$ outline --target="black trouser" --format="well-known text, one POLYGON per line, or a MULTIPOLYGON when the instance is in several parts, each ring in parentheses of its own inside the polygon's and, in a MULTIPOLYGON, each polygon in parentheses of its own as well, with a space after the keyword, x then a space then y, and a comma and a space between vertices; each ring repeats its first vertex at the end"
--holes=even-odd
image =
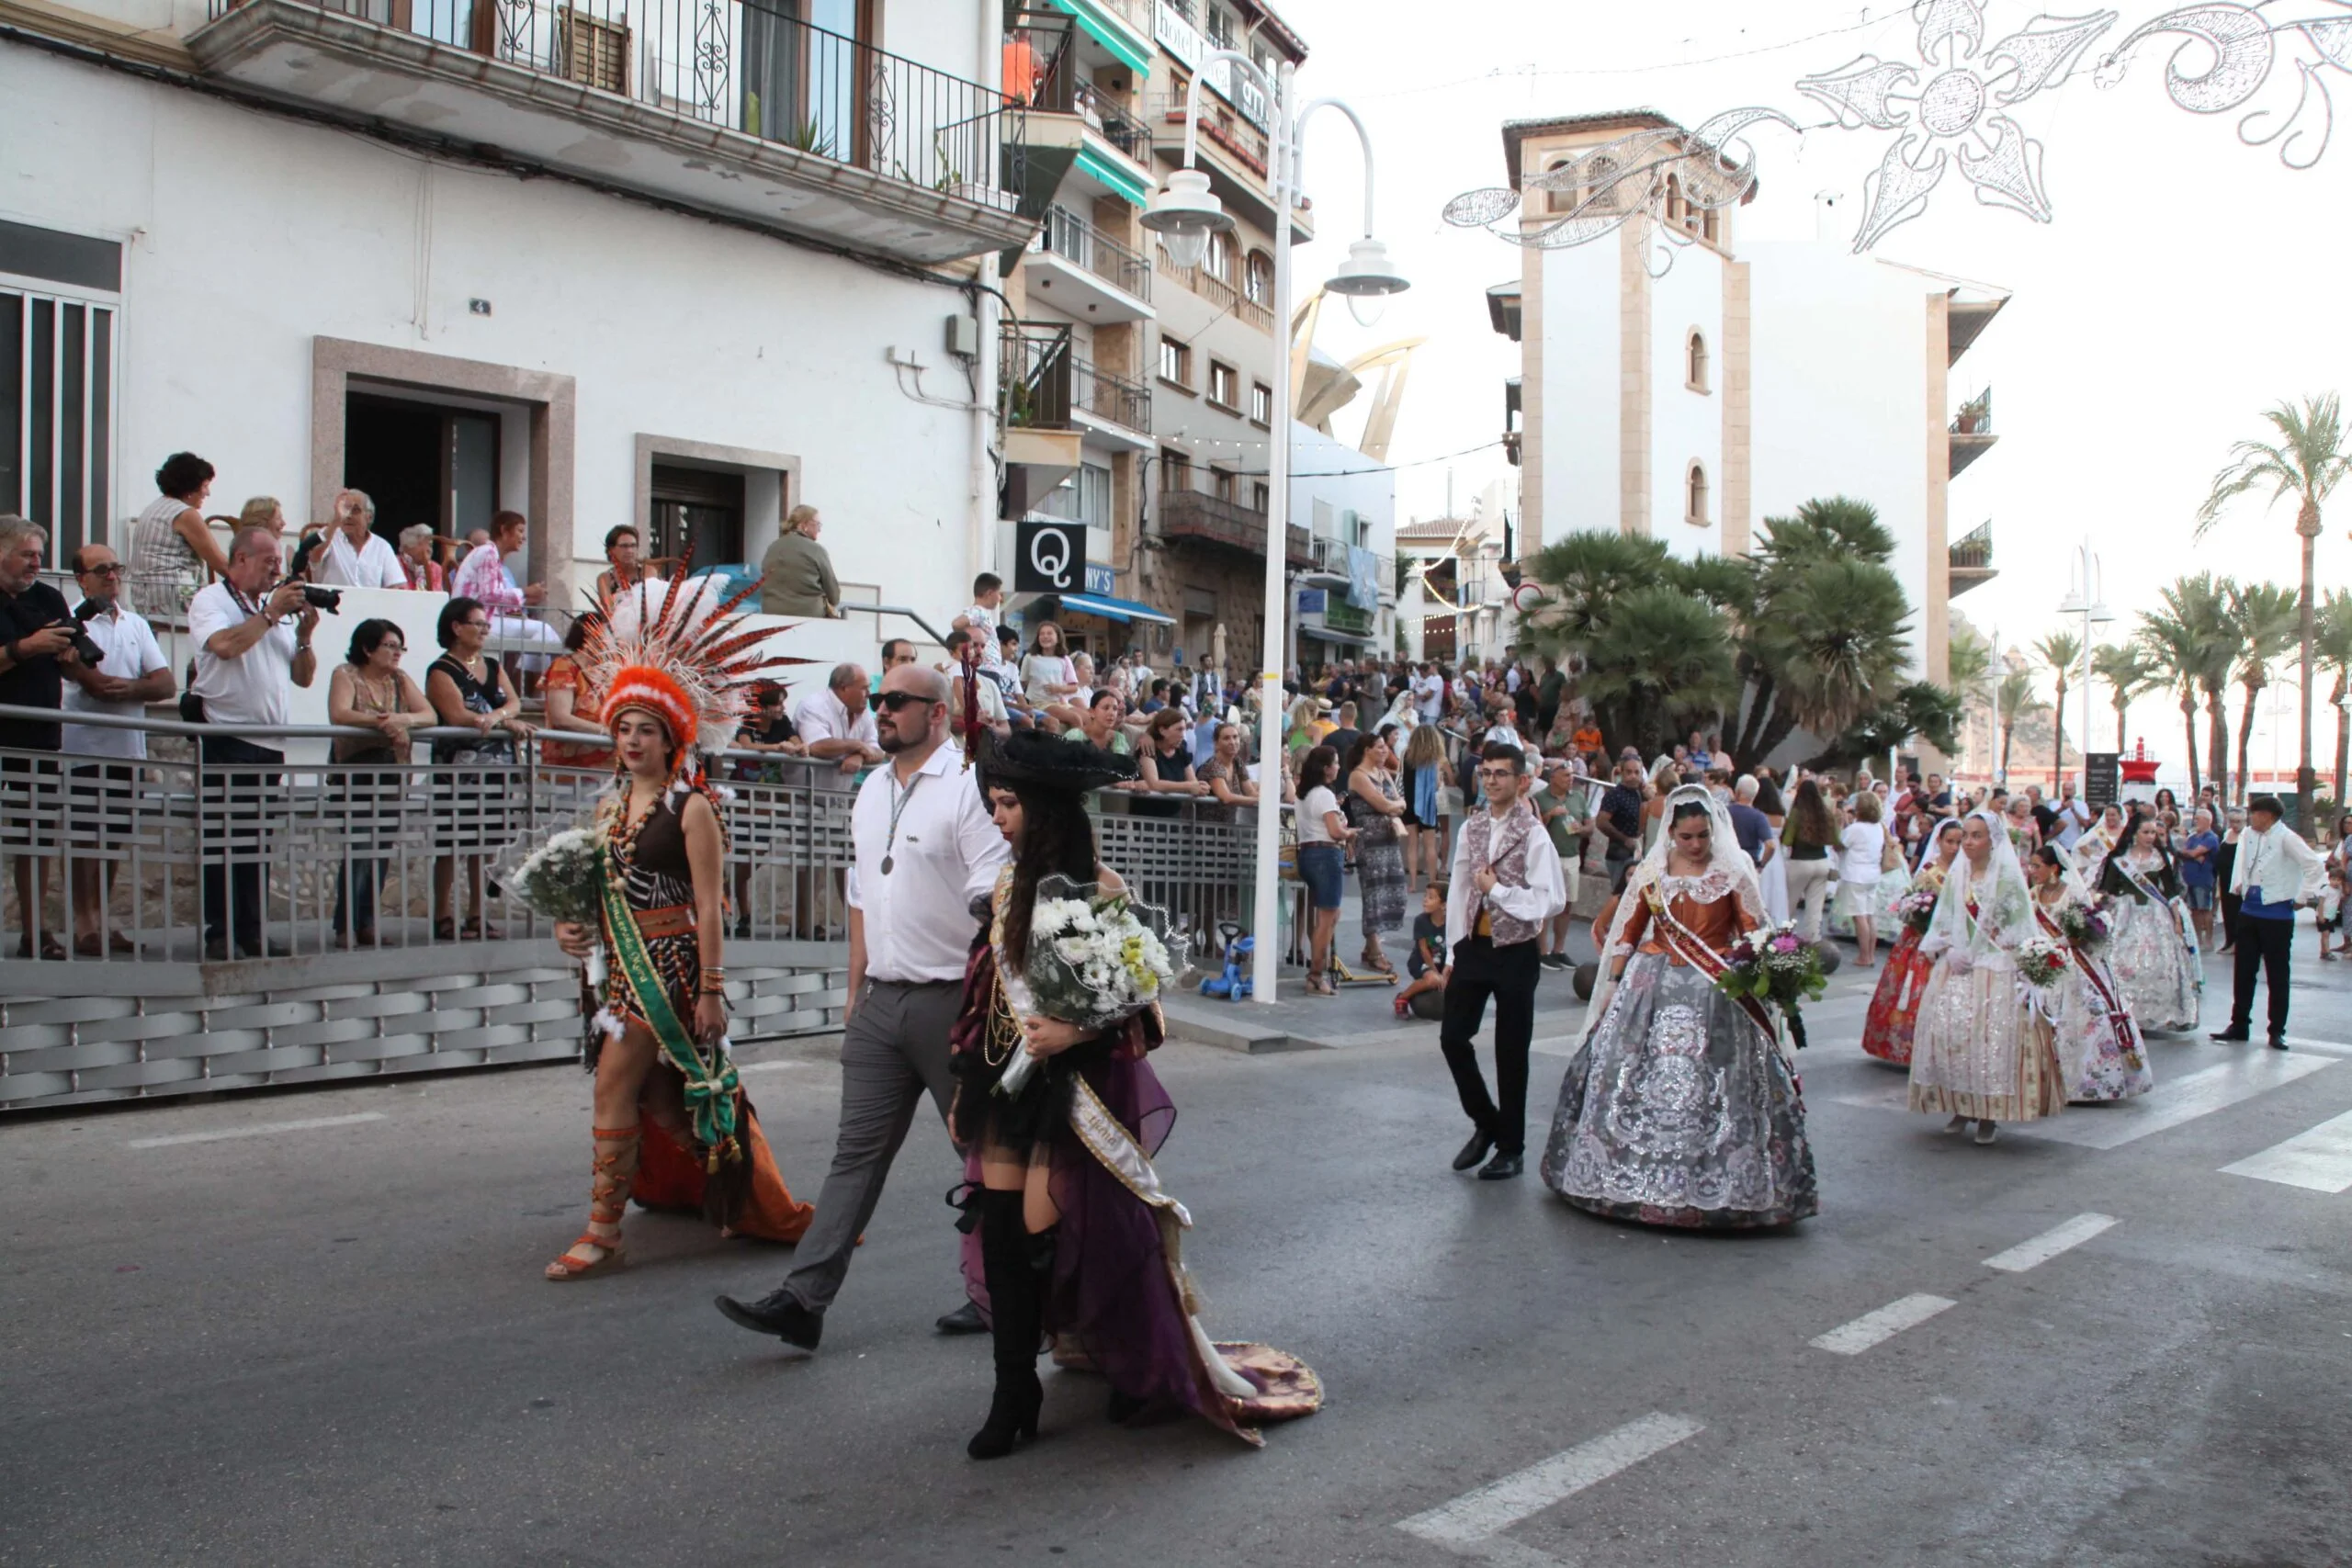
POLYGON ((2258 965, 2267 987, 2269 1037, 2274 1041, 2285 1037, 2290 1002, 2290 959, 2296 921, 2241 915, 2236 927, 2233 1008, 2228 1032, 2249 1035, 2258 965))
POLYGON ((1523 1155, 1525 1111, 1534 997, 1540 975, 1539 944, 1533 940, 1498 947, 1490 938, 1473 935, 1457 942, 1444 996, 1440 1043, 1464 1111, 1476 1126, 1492 1136, 1499 1154, 1523 1155), (1494 1001, 1496 1075, 1499 1106, 1489 1096, 1471 1042, 1484 1020, 1489 998, 1494 1001))
POLYGON ((283 752, 225 735, 201 738, 201 758, 206 765, 199 804, 204 826, 201 901, 207 942, 232 935, 236 945, 262 949, 266 892, 265 805, 278 787, 283 752), (225 763, 267 764, 269 771, 221 773, 214 765, 225 763))

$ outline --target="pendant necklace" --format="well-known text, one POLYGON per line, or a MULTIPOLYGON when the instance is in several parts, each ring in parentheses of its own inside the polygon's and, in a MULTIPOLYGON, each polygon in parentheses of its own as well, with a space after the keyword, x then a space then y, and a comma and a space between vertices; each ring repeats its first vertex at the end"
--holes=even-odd
POLYGON ((895 790, 884 854, 879 868, 884 876, 889 874, 894 869, 894 848, 900 818, 907 804, 926 775, 919 774, 900 792, 895 790))

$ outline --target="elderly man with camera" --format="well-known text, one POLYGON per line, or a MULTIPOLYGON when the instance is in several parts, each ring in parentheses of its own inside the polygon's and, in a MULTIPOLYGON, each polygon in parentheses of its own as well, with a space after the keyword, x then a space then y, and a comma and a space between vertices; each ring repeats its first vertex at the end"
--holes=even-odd
MULTIPOLYGON (((64 674, 79 661, 76 642, 87 643, 59 590, 39 579, 48 547, 46 531, 22 516, 0 515, 0 705, 50 710, 61 708, 64 674)), ((0 852, 12 852, 21 925, 16 957, 63 958, 62 942, 40 929, 48 882, 47 852, 57 843, 59 722, 35 718, 0 717, 0 852)))
MULTIPOLYGON (((288 722, 288 687, 310 687, 317 666, 311 642, 322 603, 332 603, 336 593, 280 577, 277 538, 266 528, 243 527, 234 536, 227 577, 198 592, 187 608, 197 671, 186 706, 194 721, 222 728, 285 727, 288 722)), ((208 960, 287 954, 264 943, 266 882, 262 823, 267 796, 278 784, 282 750, 227 733, 204 737, 202 808, 206 829, 201 896, 208 960), (254 771, 221 772, 221 766, 243 764, 254 771)))

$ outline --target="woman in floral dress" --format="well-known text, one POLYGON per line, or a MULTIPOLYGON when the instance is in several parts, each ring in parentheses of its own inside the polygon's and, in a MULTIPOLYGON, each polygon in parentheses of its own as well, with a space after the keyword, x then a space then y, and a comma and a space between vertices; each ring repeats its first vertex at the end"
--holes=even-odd
POLYGON ((1763 920, 1761 894, 1752 863, 1738 845, 1726 812, 1703 784, 1675 788, 1666 802, 1665 829, 1628 880, 1600 958, 1603 983, 1592 998, 1584 1044, 1570 1063, 1540 1169, 1544 1182, 1572 1205, 1608 1217, 1695 1229, 1782 1226, 1817 1213, 1817 1194, 1800 1090, 1769 1011, 1727 997, 1713 982, 1726 968, 1725 952, 1763 920))
MULTIPOLYGON (((1861 1048, 1870 1055, 1900 1066, 1910 1064, 1917 1017, 1932 962, 1921 950, 1926 928, 1905 919, 1872 994, 1861 1039, 1861 1048)), ((1931 898, 1939 894, 1962 840, 1962 824, 1947 818, 1938 825, 1928 840, 1920 869, 1910 880, 1910 888, 1931 898)))
POLYGON ((1976 1122, 1975 1143, 1992 1144, 1999 1122, 2029 1122, 2060 1113, 2066 1095, 2049 1022, 2022 994, 2014 953, 2040 931, 2018 859, 2000 817, 1980 807, 1963 821, 1961 852, 1951 866, 1921 950, 1934 962, 1919 1007, 1910 1066, 1908 1105, 1915 1111, 1950 1114, 1947 1134, 1976 1122))
POLYGON ((2119 846, 2104 856, 2095 886, 2108 899, 2113 938, 2108 956, 2124 999, 2143 1031, 2186 1031, 2197 1028, 2201 1010, 2202 974, 2189 924, 2180 911, 2181 883, 2161 827, 2152 816, 2134 815, 2119 846))
POLYGON ((2062 999, 2054 1022, 2055 1044, 2070 1103, 2120 1100, 2148 1092, 2154 1084, 2142 1037, 2110 968, 2096 946, 2085 946, 2068 936, 2064 913, 2069 908, 2087 912, 2092 902, 2084 890, 2072 885, 2062 849, 2047 845, 2038 848, 2025 868, 2041 935, 2065 951, 2065 969, 2057 985, 2062 999))

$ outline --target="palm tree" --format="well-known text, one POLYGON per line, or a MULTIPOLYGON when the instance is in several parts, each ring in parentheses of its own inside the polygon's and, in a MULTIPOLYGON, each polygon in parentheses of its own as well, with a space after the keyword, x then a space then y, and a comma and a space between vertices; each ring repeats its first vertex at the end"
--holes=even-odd
POLYGON ((2348 771, 2352 771, 2352 728, 2347 728, 2347 697, 2352 697, 2352 596, 2342 591, 2332 591, 2320 606, 2314 649, 2319 665, 2334 671, 2335 680, 2328 700, 2336 712, 2336 739, 2334 795, 2338 813, 2346 808, 2348 771))
POLYGON ((2004 675, 1996 693, 1996 705, 2000 727, 1999 777, 2007 783, 2011 744, 2016 725, 2020 718, 2047 710, 2049 705, 2034 692, 2030 668, 2018 668, 2004 675))
POLYGON ((2229 579, 2217 580, 2208 571, 2178 579, 2159 592, 2163 608, 2156 615, 2143 615, 2143 623, 2168 622, 2185 637, 2197 691, 2204 697, 2207 720, 2207 773, 2226 793, 2228 761, 2228 732, 2225 698, 2237 646, 2228 606, 2229 579))
MULTIPOLYGON (((2132 642, 2102 646, 2093 651, 2092 674, 2109 684, 2117 717, 2117 750, 2120 756, 2128 747, 2128 711, 2132 701, 2161 684, 2160 671, 2143 646, 2132 642)), ((2195 741, 2191 736, 2192 765, 2195 741)))
POLYGON ((2228 613, 2235 641, 2237 662, 2234 677, 2245 692, 2236 745, 2237 779, 2241 795, 2248 793, 2250 734, 2256 717, 2258 694, 2269 682, 2271 665, 2296 646, 2300 618, 2293 592, 2270 583, 2231 584, 2227 595, 2228 613))
POLYGON ((2168 613, 2143 613, 2135 641, 2157 681, 2177 695, 2184 722, 2192 795, 2201 792, 2203 781, 2197 727, 2199 672, 2208 656, 2199 633, 2181 619, 2168 613))
POLYGON ((2312 722, 2316 625, 2314 548, 2322 531, 2322 506, 2334 489, 2352 469, 2352 444, 2347 444, 2338 394, 2305 398, 2301 408, 2282 402, 2263 412, 2278 435, 2278 442, 2239 441, 2199 511, 2197 536, 2201 538, 2233 499, 2251 491, 2268 490, 2271 505, 2292 495, 2298 502, 2296 530, 2301 538, 2301 573, 2297 614, 2301 680, 2297 828, 2308 833, 2315 783, 2312 758, 2312 722))
MULTIPOLYGON (((2081 639, 2071 632, 2050 633, 2035 645, 2035 652, 2052 669, 2055 678, 2055 694, 2052 701, 2053 721, 2053 753, 2051 788, 2055 792, 2063 766, 2064 721, 2070 673, 2079 666, 2084 653, 2081 639)), ((2086 732, 2082 742, 2086 753, 2090 742, 2086 732)))
POLYGON ((1661 749, 1690 726, 1712 721, 1738 693, 1732 646, 1721 615, 1702 601, 1663 583, 1633 590, 1613 604, 1603 634, 1589 652, 1580 688, 1600 715, 1605 734, 1627 737, 1646 754, 1661 749))

